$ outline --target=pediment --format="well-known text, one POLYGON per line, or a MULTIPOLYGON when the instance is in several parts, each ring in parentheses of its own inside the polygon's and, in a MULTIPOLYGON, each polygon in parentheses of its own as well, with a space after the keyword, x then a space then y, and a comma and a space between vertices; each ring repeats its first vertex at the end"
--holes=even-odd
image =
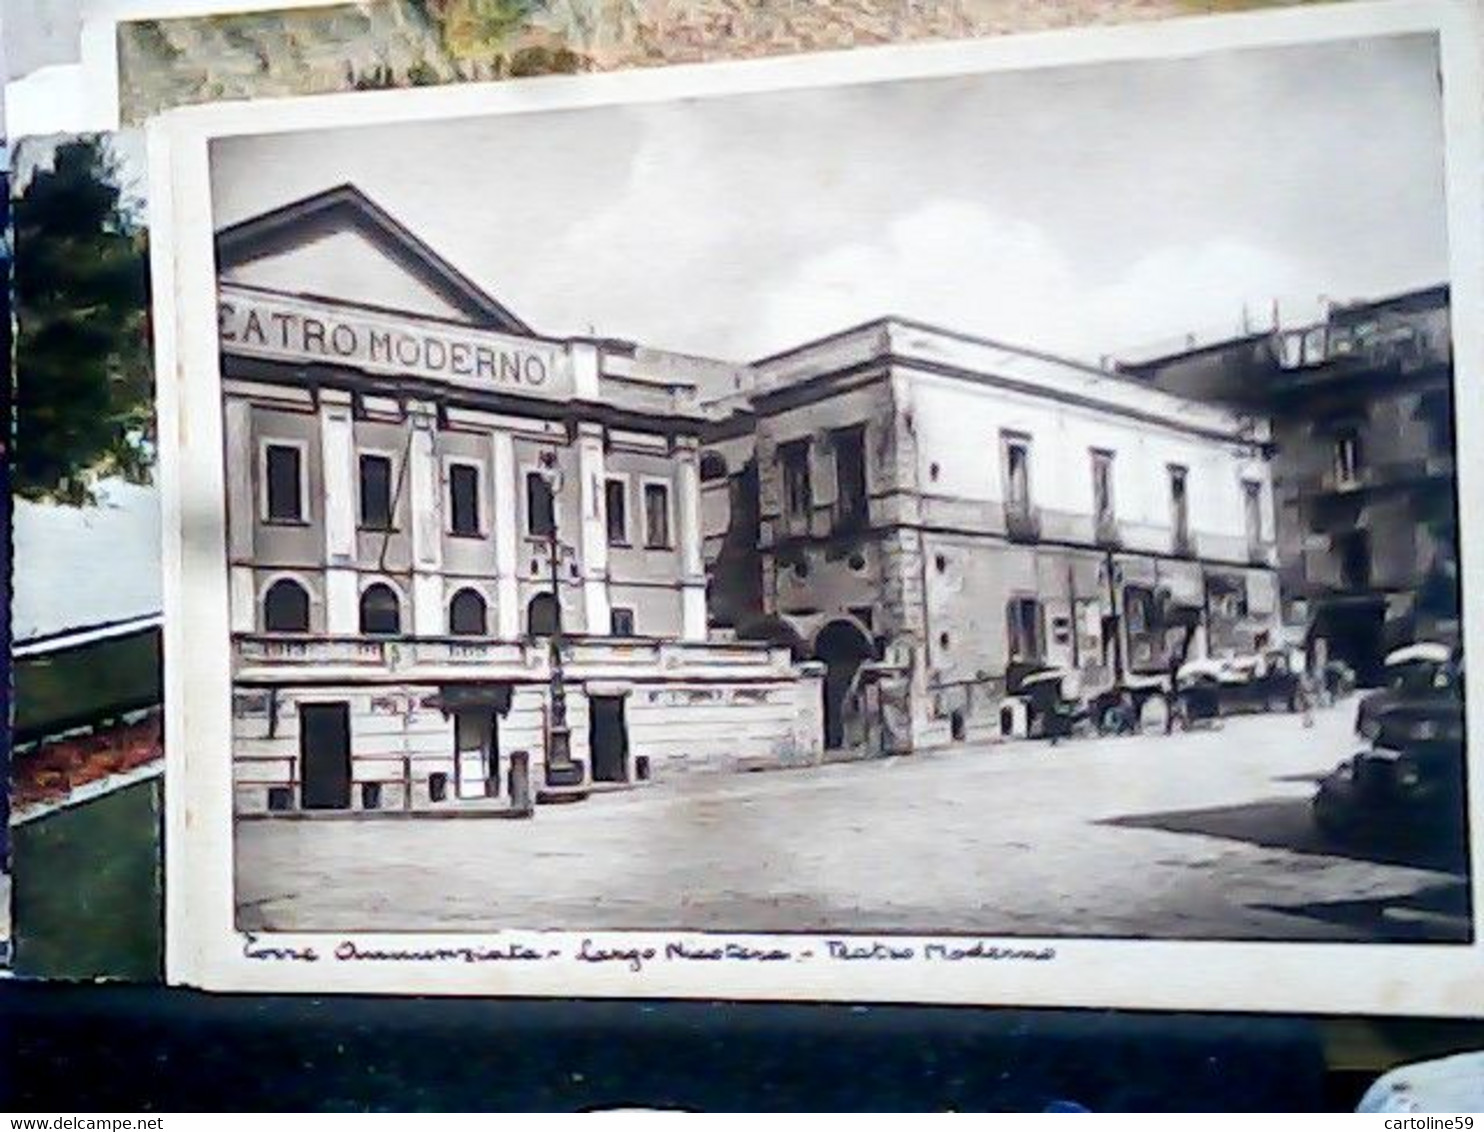
POLYGON ((222 281, 289 294, 297 294, 454 321, 515 333, 530 333, 530 328, 352 185, 344 185, 227 227, 217 234, 218 272, 222 281))

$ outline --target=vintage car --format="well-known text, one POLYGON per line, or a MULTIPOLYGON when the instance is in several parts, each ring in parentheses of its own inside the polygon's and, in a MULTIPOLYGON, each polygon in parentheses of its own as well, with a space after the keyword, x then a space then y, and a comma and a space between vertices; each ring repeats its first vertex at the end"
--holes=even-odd
POLYGON ((1433 642, 1420 642, 1394 651, 1385 658, 1386 686, 1364 695, 1357 708, 1355 730, 1360 737, 1368 741, 1375 741, 1380 732, 1382 716, 1393 707, 1417 696, 1429 694, 1440 679, 1446 681, 1446 673, 1452 654, 1447 646, 1433 642))
POLYGON ((1316 824, 1327 837, 1341 842, 1361 841, 1378 844, 1457 844, 1463 840, 1466 820, 1462 750, 1460 746, 1453 753, 1419 756, 1378 748, 1360 752, 1343 762, 1321 781, 1312 803, 1316 824))
POLYGON ((1084 688, 1077 674, 1053 666, 1039 666, 1014 674, 1011 686, 1017 699, 1025 705, 1029 737, 1058 739, 1078 734, 1130 734, 1138 731, 1148 700, 1164 700, 1165 684, 1157 679, 1142 680, 1133 678, 1113 687, 1091 692, 1084 688))
POLYGON ((1192 661, 1182 666, 1177 672, 1177 691, 1187 719, 1199 720, 1236 711, 1279 710, 1295 711, 1302 705, 1302 678, 1287 654, 1279 649, 1259 655, 1219 659, 1204 659, 1192 661))
POLYGON ((1396 702, 1380 716, 1374 746, 1346 760, 1321 781, 1311 804, 1320 831, 1333 838, 1381 843, 1460 844, 1465 831, 1464 720, 1461 665, 1446 667, 1446 681, 1396 702))

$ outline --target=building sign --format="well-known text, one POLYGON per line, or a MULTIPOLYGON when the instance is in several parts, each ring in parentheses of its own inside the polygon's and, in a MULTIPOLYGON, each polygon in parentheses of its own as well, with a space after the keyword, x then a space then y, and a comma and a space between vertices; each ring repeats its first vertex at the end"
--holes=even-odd
POLYGON ((302 363, 339 365, 374 373, 422 378, 484 390, 566 397, 573 391, 565 350, 558 344, 409 316, 382 315, 339 304, 309 301, 224 286, 219 292, 218 319, 220 346, 224 354, 302 363))

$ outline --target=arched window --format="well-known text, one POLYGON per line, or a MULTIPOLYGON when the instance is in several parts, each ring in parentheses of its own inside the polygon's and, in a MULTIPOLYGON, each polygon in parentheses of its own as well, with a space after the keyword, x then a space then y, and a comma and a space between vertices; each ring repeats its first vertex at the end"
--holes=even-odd
POLYGON ((557 601, 550 593, 539 593, 530 600, 527 609, 527 631, 530 636, 551 636, 557 631, 560 620, 560 613, 557 601))
POLYGON ((375 583, 367 588, 362 594, 360 602, 360 629, 363 634, 386 635, 400 634, 400 602, 394 590, 384 583, 375 583))
POLYGON ((270 586, 265 595, 263 605, 263 623, 266 632, 307 632, 309 628, 309 610, 310 600, 307 590, 299 583, 290 579, 281 579, 270 586))
POLYGON ((455 594, 450 604, 449 625, 450 633, 454 635, 464 635, 481 636, 487 633, 486 616, 486 602, 479 592, 471 588, 463 588, 455 594))

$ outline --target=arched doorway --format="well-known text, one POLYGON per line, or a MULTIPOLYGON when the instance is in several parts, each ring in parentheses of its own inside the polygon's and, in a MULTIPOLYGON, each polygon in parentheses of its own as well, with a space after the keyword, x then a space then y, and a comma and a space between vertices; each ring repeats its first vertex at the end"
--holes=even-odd
POLYGON ((844 746, 847 714, 849 710, 848 696, 855 676, 862 663, 874 657, 874 650, 868 637, 858 625, 850 621, 836 620, 826 625, 814 638, 814 658, 826 665, 823 694, 825 745, 827 749, 837 749, 844 746))

